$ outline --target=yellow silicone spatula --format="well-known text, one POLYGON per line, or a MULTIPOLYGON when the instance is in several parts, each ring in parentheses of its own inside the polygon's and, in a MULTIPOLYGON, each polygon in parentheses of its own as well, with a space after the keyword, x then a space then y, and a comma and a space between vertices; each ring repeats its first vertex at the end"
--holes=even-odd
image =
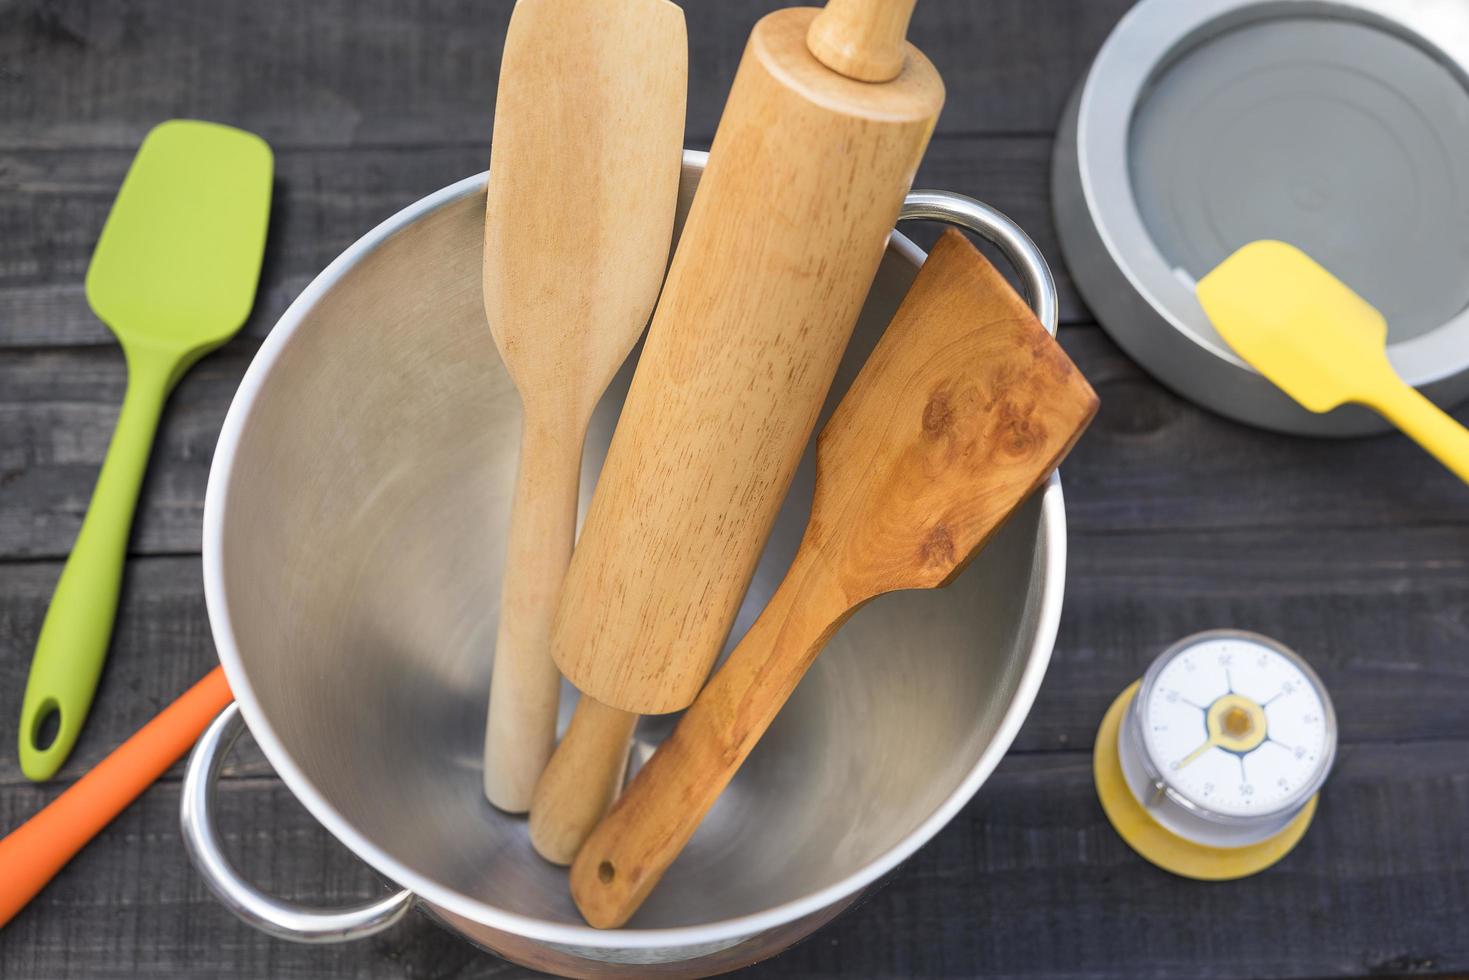
POLYGON ((1284 242, 1256 241, 1238 250, 1197 283, 1197 297, 1219 333, 1242 358, 1311 412, 1323 413, 1351 401, 1378 411, 1463 480, 1469 483, 1469 431, 1406 383, 1393 370, 1386 355, 1387 324, 1381 313, 1302 251, 1284 242))
POLYGON ((198 359, 230 338, 243 324, 253 304, 266 234, 273 168, 271 151, 261 138, 227 126, 176 119, 157 126, 145 138, 127 174, 97 244, 86 279, 86 294, 93 311, 111 328, 123 348, 128 368, 128 385, 116 428, 80 532, 59 580, 39 636, 24 697, 19 730, 19 759, 23 772, 34 781, 52 777, 70 753, 88 712, 109 644, 133 512, 163 403, 172 387, 198 359))

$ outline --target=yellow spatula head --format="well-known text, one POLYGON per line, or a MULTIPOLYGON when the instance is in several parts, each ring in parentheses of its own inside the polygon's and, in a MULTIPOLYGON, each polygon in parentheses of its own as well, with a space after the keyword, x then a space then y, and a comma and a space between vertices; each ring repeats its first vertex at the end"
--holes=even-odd
POLYGON ((1284 242, 1263 240, 1243 246, 1197 283, 1197 297, 1218 332, 1239 356, 1307 409, 1321 414, 1349 401, 1360 401, 1381 383, 1396 383, 1385 353, 1387 323, 1380 312, 1301 250, 1284 242))
POLYGON ((226 126, 193 120, 172 120, 155 127, 145 138, 127 174, 97 244, 86 278, 86 293, 93 310, 125 343, 142 342, 179 351, 207 350, 224 342, 243 324, 253 304, 267 229, 273 167, 271 150, 259 136, 226 126))

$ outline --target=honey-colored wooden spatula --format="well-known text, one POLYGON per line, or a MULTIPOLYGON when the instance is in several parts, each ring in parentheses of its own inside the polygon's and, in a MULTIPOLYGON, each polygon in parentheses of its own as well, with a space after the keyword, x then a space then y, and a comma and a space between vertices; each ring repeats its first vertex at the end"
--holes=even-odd
POLYGON ((1322 414, 1348 402, 1360 403, 1379 412, 1464 481, 1469 483, 1469 431, 1401 379, 1393 369, 1386 355, 1387 322, 1379 311, 1300 249, 1280 241, 1260 240, 1242 247, 1197 283, 1197 297, 1218 332, 1241 357, 1308 410, 1322 414))
POLYGON ((485 308, 495 341, 525 406, 520 459, 510 523, 485 744, 484 787, 489 801, 508 812, 524 812, 554 744, 560 676, 548 646, 551 620, 573 547, 583 444, 591 413, 652 314, 669 255, 681 164, 687 82, 687 42, 682 10, 667 0, 519 0, 507 31, 497 97, 487 201, 483 283, 485 308))
POLYGON ((786 577, 750 630, 578 853, 571 871, 572 896, 588 922, 597 927, 618 927, 631 916, 682 849, 832 635, 864 602, 889 591, 942 587, 955 578, 1017 507, 1048 477, 1093 417, 1099 401, 1077 369, 994 268, 957 232, 949 230, 936 245, 887 331, 819 438, 811 521, 786 577))

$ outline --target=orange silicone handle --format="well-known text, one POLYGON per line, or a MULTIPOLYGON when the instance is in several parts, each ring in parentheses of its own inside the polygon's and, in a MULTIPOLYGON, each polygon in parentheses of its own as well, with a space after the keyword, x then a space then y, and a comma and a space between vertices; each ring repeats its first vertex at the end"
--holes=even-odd
POLYGON ((0 841, 0 928, 9 922, 88 842, 187 751, 213 719, 231 702, 232 696, 221 667, 214 669, 42 810, 0 841))

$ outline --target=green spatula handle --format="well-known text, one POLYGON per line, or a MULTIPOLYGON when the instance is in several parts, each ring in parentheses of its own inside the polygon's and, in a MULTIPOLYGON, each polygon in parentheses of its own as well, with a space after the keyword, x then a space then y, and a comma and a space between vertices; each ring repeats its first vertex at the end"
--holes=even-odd
POLYGON ((1376 409, 1462 480, 1469 484, 1469 431, 1419 392, 1393 375, 1391 384, 1382 383, 1367 403, 1376 409))
POLYGON ((109 646, 134 509, 163 404, 176 378, 178 359, 145 348, 128 350, 128 385, 116 428, 77 540, 61 574, 38 639, 24 696, 19 731, 19 759, 24 775, 33 780, 50 779, 65 762, 83 726, 109 646), (43 748, 40 739, 52 713, 57 715, 54 737, 43 748))

